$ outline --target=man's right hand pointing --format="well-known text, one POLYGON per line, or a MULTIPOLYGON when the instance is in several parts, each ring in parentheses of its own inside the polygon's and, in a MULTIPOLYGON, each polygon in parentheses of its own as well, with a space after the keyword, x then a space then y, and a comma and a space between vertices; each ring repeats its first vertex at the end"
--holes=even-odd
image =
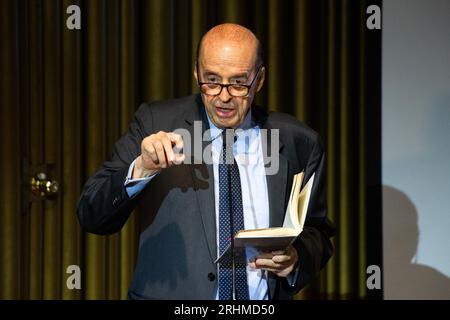
POLYGON ((165 168, 180 164, 185 160, 185 155, 180 152, 183 147, 183 141, 181 135, 171 132, 160 131, 160 132, 151 135, 143 139, 141 146, 141 155, 136 160, 132 176, 133 179, 151 176, 165 168))

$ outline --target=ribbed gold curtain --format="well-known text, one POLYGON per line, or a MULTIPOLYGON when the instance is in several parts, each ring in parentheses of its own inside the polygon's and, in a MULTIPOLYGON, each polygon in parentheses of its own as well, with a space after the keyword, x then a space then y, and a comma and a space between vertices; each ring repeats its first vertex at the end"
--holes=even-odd
POLYGON ((325 143, 327 153, 329 217, 337 224, 338 232, 334 240, 337 252, 319 278, 296 298, 365 298, 366 237, 364 121, 365 101, 365 1, 301 0, 255 0, 251 1, 163 0, 134 1, 118 0, 0 0, 1 56, 0 88, 1 172, 0 197, 0 299, 124 299, 137 253, 137 227, 133 215, 119 234, 107 237, 95 236, 81 232, 75 213, 77 200, 84 182, 110 154, 113 143, 126 129, 133 113, 141 102, 182 96, 198 92, 192 75, 197 43, 203 33, 215 24, 226 22, 240 23, 254 30, 264 45, 268 73, 266 85, 256 101, 275 110, 291 113, 320 133, 325 143), (61 185, 58 196, 43 201, 30 195, 28 181, 37 171, 45 171, 61 185), (82 273, 82 290, 69 290, 66 286, 68 265, 80 265, 82 273), (81 7, 82 30, 68 30, 66 8, 74 3, 81 7))

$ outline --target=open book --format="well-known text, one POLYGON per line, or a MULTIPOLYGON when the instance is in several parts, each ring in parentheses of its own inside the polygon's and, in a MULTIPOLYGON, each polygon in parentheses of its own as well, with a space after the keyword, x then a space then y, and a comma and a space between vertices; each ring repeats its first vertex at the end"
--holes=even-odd
MULTIPOLYGON (((235 262, 241 263, 249 260, 253 260, 261 251, 267 251, 284 250, 293 242, 302 231, 307 212, 315 174, 313 174, 307 183, 301 188, 304 176, 304 171, 295 175, 285 216, 284 222, 282 227, 277 227, 246 230, 242 230, 236 233, 234 240, 235 262)), ((231 262, 231 246, 214 262, 219 263, 231 262)))

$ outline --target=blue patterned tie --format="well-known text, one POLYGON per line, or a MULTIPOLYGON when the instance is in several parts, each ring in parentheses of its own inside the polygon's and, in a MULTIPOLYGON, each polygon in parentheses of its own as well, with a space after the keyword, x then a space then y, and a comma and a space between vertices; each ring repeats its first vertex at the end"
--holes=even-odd
MULTIPOLYGON (((244 229, 244 223, 242 199, 241 184, 238 166, 234 158, 232 147, 234 141, 228 134, 228 142, 226 138, 226 132, 231 130, 224 130, 222 134, 223 143, 222 152, 222 161, 219 161, 219 228, 220 232, 219 239, 219 245, 220 255, 230 244, 230 201, 229 197, 231 196, 231 209, 233 217, 233 234, 240 230, 244 229), (229 194, 229 177, 231 180, 231 185, 232 195, 229 194)), ((232 299, 232 263, 223 263, 219 265, 219 300, 225 300, 232 299)), ((249 300, 246 268, 246 264, 242 264, 235 263, 235 278, 236 300, 249 300)))

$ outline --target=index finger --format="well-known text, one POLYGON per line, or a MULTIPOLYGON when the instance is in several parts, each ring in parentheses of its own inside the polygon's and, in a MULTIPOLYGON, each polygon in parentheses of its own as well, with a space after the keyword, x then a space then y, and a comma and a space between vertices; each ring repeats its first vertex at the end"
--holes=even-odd
POLYGON ((166 156, 169 163, 171 165, 174 160, 174 155, 171 144, 170 139, 166 138, 167 137, 162 137, 161 140, 162 144, 163 144, 166 156))

